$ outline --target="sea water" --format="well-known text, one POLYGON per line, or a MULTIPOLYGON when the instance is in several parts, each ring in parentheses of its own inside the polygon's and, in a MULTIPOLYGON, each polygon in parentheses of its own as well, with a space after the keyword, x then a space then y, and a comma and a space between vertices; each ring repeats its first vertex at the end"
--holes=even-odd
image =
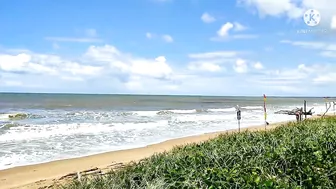
MULTIPOLYGON (((8 94, 0 94, 0 169, 4 169, 19 166, 90 155, 110 151, 140 147, 172 139, 212 132, 234 129, 238 127, 235 108, 238 104, 242 113, 241 128, 264 124, 263 97, 215 97, 193 96, 156 96, 134 95, 89 95, 67 94, 8 94), (10 115, 18 115, 19 112, 21 117, 10 119, 10 115)), ((271 123, 291 120, 295 120, 295 116, 277 114, 273 113, 279 110, 289 110, 303 106, 303 100, 308 100, 308 109, 314 107, 315 113, 323 113, 325 109, 323 98, 292 98, 268 97, 267 102, 267 121, 271 123)))

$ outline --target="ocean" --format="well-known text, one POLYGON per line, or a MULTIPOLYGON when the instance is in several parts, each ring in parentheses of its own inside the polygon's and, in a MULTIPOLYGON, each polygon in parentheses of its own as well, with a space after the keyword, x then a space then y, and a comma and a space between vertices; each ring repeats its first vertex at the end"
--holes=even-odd
MULTIPOLYGON (((84 156, 111 151, 140 147, 172 139, 212 132, 234 129, 238 128, 235 106, 240 105, 242 118, 241 127, 255 126, 264 124, 263 97, 217 97, 195 96, 157 96, 135 95, 94 95, 72 94, 22 94, 0 93, 0 169, 5 169, 13 167, 84 156), (16 115, 16 118, 8 118, 16 115)), ((268 122, 272 123, 289 120, 295 120, 294 116, 274 114, 277 110, 290 110, 294 108, 303 106, 303 100, 307 100, 309 109, 314 107, 315 113, 325 112, 324 98, 297 98, 267 97, 268 122)))

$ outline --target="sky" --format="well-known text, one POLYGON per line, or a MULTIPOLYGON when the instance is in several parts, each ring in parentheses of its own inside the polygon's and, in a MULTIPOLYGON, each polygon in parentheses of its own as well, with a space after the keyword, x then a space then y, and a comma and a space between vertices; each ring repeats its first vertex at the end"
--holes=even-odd
POLYGON ((60 0, 56 1, 38 0, 0 0, 0 92, 72 93, 138 94, 191 95, 220 95, 257 96, 263 94, 281 96, 336 96, 336 0, 172 0, 101 0, 97 1, 79 0, 60 0), (305 11, 314 10, 314 20, 321 21, 315 26, 308 26, 304 20, 305 11))

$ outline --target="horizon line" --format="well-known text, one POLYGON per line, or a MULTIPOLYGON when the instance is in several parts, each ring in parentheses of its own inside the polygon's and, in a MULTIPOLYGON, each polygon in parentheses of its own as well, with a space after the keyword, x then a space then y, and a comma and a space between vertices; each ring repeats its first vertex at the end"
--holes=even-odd
MULTIPOLYGON (((181 96, 200 97, 259 97, 259 95, 212 95, 192 94, 140 94, 142 93, 137 94, 125 93, 77 93, 57 92, 0 92, 0 94, 34 94, 36 95, 41 94, 60 95, 116 95, 135 96, 181 96)), ((289 98, 287 97, 304 98, 336 98, 336 96, 298 96, 282 95, 284 96, 278 95, 269 95, 265 94, 267 98, 268 97, 284 97, 289 98)), ((263 97, 264 94, 261 94, 260 97, 263 97)))

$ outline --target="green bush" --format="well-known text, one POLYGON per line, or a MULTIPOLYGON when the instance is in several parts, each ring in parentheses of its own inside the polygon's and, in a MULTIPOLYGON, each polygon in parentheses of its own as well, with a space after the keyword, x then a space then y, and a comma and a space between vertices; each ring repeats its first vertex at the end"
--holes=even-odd
POLYGON ((169 152, 154 155, 138 163, 134 163, 120 170, 112 171, 104 176, 83 180, 80 184, 77 180, 62 187, 68 189, 110 189, 149 188, 336 188, 336 118, 331 118, 308 120, 298 123, 292 123, 281 126, 271 131, 247 132, 232 134, 224 134, 214 139, 202 143, 178 147, 169 152))

